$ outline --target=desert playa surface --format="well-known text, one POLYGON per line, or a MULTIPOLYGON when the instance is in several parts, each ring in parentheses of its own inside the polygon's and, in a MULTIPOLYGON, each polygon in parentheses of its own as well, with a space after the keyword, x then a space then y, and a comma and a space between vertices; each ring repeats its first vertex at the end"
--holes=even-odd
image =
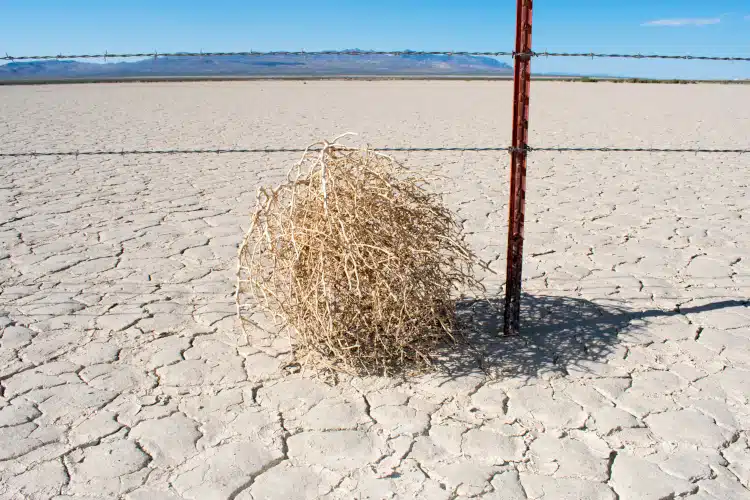
MULTIPOLYGON (((473 249, 499 274, 486 274, 490 298, 473 302, 460 311, 472 325, 470 348, 447 349, 436 357, 436 371, 413 378, 340 377, 335 385, 288 367, 289 341, 274 336, 272 323, 244 338, 236 324, 233 297, 237 246, 247 226, 258 186, 278 183, 299 155, 295 153, 0 157, 0 498, 237 499, 654 499, 684 497, 697 500, 750 498, 750 192, 750 154, 531 153, 529 165, 522 337, 498 338, 497 297, 504 279, 509 160, 506 152, 394 152, 408 166, 436 170, 451 178, 435 186, 464 220, 473 249)), ((360 81, 283 82, 148 83, 0 87, 0 152, 207 148, 295 148, 351 130, 361 135, 352 141, 377 147, 504 147, 510 143, 512 82, 360 81)), ((531 146, 750 148, 750 88, 743 86, 536 82, 532 84, 531 146)))

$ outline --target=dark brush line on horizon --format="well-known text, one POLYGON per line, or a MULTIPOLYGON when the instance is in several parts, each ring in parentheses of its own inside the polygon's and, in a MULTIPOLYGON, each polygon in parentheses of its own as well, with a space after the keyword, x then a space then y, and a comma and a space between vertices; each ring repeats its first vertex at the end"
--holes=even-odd
MULTIPOLYGON (((133 76, 67 77, 47 77, 4 79, 0 78, 0 86, 111 83, 191 82, 256 81, 388 81, 396 80, 417 81, 512 81, 514 75, 508 74, 489 75, 485 74, 472 75, 450 74, 445 75, 431 74, 415 75, 393 74, 350 74, 284 75, 261 74, 251 75, 148 76, 142 75, 133 76)), ((532 81, 595 83, 667 84, 703 84, 750 85, 750 79, 722 80, 670 79, 599 76, 542 74, 532 74, 532 81)))
MULTIPOLYGON (((599 147, 536 147, 528 146, 524 148, 502 147, 392 147, 378 148, 379 151, 396 152, 514 152, 522 151, 529 152, 619 152, 680 153, 735 154, 745 154, 750 153, 750 148, 740 149, 671 148, 648 148, 644 147, 634 148, 599 147)), ((27 152, 4 153, 0 152, 0 157, 24 157, 95 156, 105 155, 112 156, 139 155, 209 154, 252 153, 296 153, 305 152, 305 149, 295 148, 260 148, 248 149, 181 149, 159 150, 136 150, 65 151, 27 152)))
POLYGON ((301 51, 270 51, 228 52, 184 52, 160 53, 156 51, 152 53, 110 53, 106 52, 99 54, 68 54, 48 55, 12 56, 6 53, 0 60, 13 61, 76 59, 107 59, 176 57, 212 57, 235 56, 305 56, 328 55, 349 55, 353 56, 368 55, 392 55, 396 56, 413 55, 479 56, 500 57, 504 56, 517 57, 571 57, 604 58, 659 59, 718 61, 741 61, 750 62, 750 57, 710 56, 649 54, 628 54, 584 52, 529 52, 519 53, 504 51, 413 51, 409 50, 397 51, 385 51, 351 49, 353 50, 301 51))

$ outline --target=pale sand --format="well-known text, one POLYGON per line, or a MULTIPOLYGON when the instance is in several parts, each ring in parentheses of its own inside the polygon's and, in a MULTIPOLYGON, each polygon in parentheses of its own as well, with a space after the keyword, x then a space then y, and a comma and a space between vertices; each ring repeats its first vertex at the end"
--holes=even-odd
MULTIPOLYGON (((445 371, 409 381, 343 378, 337 387, 278 370, 288 348, 256 332, 249 345, 237 332, 231 299, 236 250, 259 184, 276 183, 298 154, 198 155, 0 159, 0 498, 50 498, 58 494, 132 498, 391 498, 461 498, 483 493, 486 498, 615 498, 659 498, 697 492, 696 498, 747 498, 750 481, 750 310, 746 304, 750 293, 750 154, 534 153, 529 157, 524 338, 498 342, 486 334, 498 325, 481 304, 472 313, 484 341, 482 361, 461 352, 440 363, 445 371)), ((511 82, 301 82, 170 83, 0 87, 0 152, 52 150, 297 147, 350 130, 375 147, 490 147, 510 144, 511 82)), ((531 146, 578 146, 750 148, 750 87, 736 86, 534 82, 532 87, 531 146)), ((487 277, 491 292, 499 291, 504 277, 509 155, 505 153, 395 153, 410 165, 436 169, 454 179, 441 185, 449 204, 463 215, 474 248, 500 274, 487 277)))

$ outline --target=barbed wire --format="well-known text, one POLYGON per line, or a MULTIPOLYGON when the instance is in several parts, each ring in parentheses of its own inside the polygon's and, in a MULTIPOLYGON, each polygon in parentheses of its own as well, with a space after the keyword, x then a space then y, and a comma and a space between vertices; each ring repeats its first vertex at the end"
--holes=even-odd
MULTIPOLYGON (((385 51, 352 49, 352 50, 300 51, 259 51, 239 52, 196 52, 110 53, 106 52, 99 54, 73 54, 14 56, 7 54, 0 59, 9 61, 24 60, 81 59, 184 57, 262 56, 367 55, 436 55, 461 56, 560 57, 621 58, 644 59, 708 60, 717 61, 750 61, 750 57, 700 56, 684 55, 638 54, 551 52, 529 52, 519 53, 502 51, 385 51)), ((400 147, 381 148, 382 151, 397 152, 488 152, 492 151, 523 152, 627 152, 686 153, 736 153, 741 154, 750 153, 750 148, 729 149, 636 147, 632 148, 598 147, 534 147, 528 146, 524 148, 502 147, 400 147)), ((45 151, 0 153, 0 157, 24 157, 146 155, 206 154, 270 153, 300 153, 306 150, 297 148, 230 148, 223 149, 107 150, 71 151, 45 151)))
POLYGON ((351 49, 353 50, 295 51, 252 51, 224 52, 166 52, 114 53, 84 54, 33 55, 13 56, 7 53, 0 60, 13 61, 19 61, 69 59, 113 59, 142 58, 177 57, 213 57, 246 56, 258 57, 269 56, 311 56, 340 55, 359 56, 368 55, 419 56, 426 55, 512 57, 575 57, 600 58, 657 59, 720 61, 741 61, 750 62, 750 57, 676 55, 654 54, 630 54, 583 52, 529 52, 517 53, 511 51, 388 51, 351 49))
POLYGON ((549 52, 532 52, 524 54, 519 54, 519 56, 524 55, 534 57, 576 57, 599 58, 615 58, 638 59, 662 59, 685 60, 722 61, 743 61, 750 62, 750 57, 711 56, 675 55, 651 54, 628 54, 606 53, 597 53, 591 52, 587 53, 549 52))
MULTIPOLYGON (((627 152, 674 153, 734 153, 741 154, 750 153, 750 148, 730 149, 692 148, 671 148, 649 147, 633 147, 629 148, 615 147, 532 147, 530 146, 525 149, 531 152, 537 151, 538 152, 627 152)), ((519 150, 524 148, 515 148, 519 150)))
MULTIPOLYGON (((750 153, 750 148, 721 149, 717 148, 678 148, 644 147, 542 147, 528 146, 524 148, 516 148, 507 147, 390 147, 378 148, 379 151, 394 152, 547 152, 624 152, 637 153, 641 152, 658 153, 693 153, 722 154, 743 154, 750 153)), ((302 153, 307 150, 301 148, 240 148, 236 149, 180 149, 158 150, 99 150, 77 151, 44 151, 0 153, 0 157, 29 157, 100 156, 151 155, 204 154, 270 153, 302 153)))
MULTIPOLYGON (((93 156, 102 155, 106 156, 131 155, 163 155, 186 154, 225 154, 248 153, 304 153, 306 148, 230 148, 228 149, 175 149, 153 150, 100 150, 78 151, 44 151, 0 153, 0 157, 57 156, 93 156)), ((376 149, 380 151, 393 152, 403 152, 466 151, 473 152, 496 151, 508 151, 512 149, 507 147, 385 147, 376 149)), ((316 151, 316 147, 309 150, 316 151)))
POLYGON ((181 57, 212 57, 245 56, 259 57, 266 56, 307 56, 330 55, 348 55, 352 56, 373 55, 417 55, 478 56, 491 56, 495 57, 508 56, 513 56, 514 52, 498 51, 385 51, 351 49, 353 50, 299 51, 255 51, 233 52, 181 52, 161 53, 157 51, 150 53, 110 53, 106 52, 98 54, 70 54, 48 55, 12 56, 6 53, 0 60, 16 61, 21 60, 81 59, 136 58, 181 57))

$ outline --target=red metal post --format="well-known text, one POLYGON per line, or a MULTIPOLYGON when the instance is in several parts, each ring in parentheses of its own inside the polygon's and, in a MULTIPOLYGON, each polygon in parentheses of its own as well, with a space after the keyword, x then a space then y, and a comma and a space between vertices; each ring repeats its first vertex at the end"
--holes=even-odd
POLYGON ((532 0, 517 0, 517 19, 514 64, 514 100, 509 211, 509 226, 507 256, 506 291, 504 317, 504 335, 519 334, 523 249, 527 154, 530 81, 530 69, 532 29, 532 0))

